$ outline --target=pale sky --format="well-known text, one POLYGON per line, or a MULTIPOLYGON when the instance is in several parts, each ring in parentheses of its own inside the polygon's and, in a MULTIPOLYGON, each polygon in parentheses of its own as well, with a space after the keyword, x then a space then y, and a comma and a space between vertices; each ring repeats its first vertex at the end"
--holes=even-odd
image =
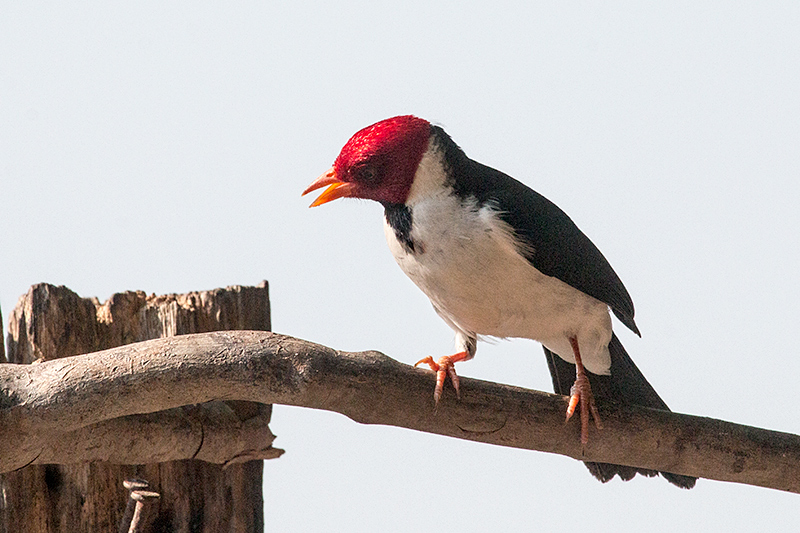
MULTIPOLYGON (((158 2, 4 3, 0 20, 0 300, 5 324, 18 297, 42 280, 102 299, 124 290, 170 293, 270 281, 274 330, 346 350, 377 349, 405 363, 452 352, 452 333, 391 259, 384 241, 379 204, 343 200, 311 211, 299 193, 331 163, 348 137, 363 126, 397 114, 415 114, 442 125, 472 158, 511 174, 560 205, 607 256, 634 299, 642 340, 615 323, 615 329, 645 375, 673 410, 793 433, 800 433, 800 414, 795 398, 800 366, 796 334, 800 320, 800 213, 800 3, 596 2, 477 4, 464 2, 258 3, 158 2)), ((578 461, 558 456, 484 445, 394 428, 361 426, 338 414, 276 406, 271 427, 286 455, 265 465, 266 528, 277 531, 549 531, 581 528, 585 531, 790 531, 800 521, 800 495, 701 479, 693 491, 681 491, 659 478, 599 484, 578 461)), ((460 375, 550 391, 551 385, 541 348, 531 340, 480 344, 475 360, 458 365, 460 375)))

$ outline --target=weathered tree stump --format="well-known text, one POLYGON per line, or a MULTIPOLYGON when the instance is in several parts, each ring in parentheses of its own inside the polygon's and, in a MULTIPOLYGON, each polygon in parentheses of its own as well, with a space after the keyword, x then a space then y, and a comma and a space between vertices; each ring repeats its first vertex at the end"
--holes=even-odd
MULTIPOLYGON (((0 533, 88 532, 116 531, 125 508, 127 493, 122 484, 124 478, 147 478, 152 489, 161 494, 157 512, 150 513, 144 530, 163 532, 263 532, 262 459, 280 456, 282 451, 271 447, 272 437, 267 428, 272 406, 250 402, 220 401, 169 410, 170 418, 183 417, 187 424, 196 424, 198 409, 263 426, 268 438, 261 450, 255 450, 241 461, 223 466, 190 459, 143 465, 123 465, 100 462, 69 465, 31 465, 0 477, 0 485, 5 496, 5 506, 0 509, 0 533)), ((115 294, 103 305, 96 299, 82 298, 67 288, 44 284, 35 285, 19 301, 10 318, 8 340, 8 363, 28 363, 102 350, 135 342, 174 335, 225 330, 270 330, 270 311, 267 282, 255 287, 234 287, 179 295, 149 296, 140 291, 115 294)), ((13 436, 2 435, 3 445, 13 445, 13 436)), ((108 397, 97 401, 114 401, 108 397)))
POLYGON ((7 360, 5 354, 4 335, 2 329, 2 323, 3 325, 2 316, 2 311, 0 308, 0 363, 4 363, 8 361, 7 360))

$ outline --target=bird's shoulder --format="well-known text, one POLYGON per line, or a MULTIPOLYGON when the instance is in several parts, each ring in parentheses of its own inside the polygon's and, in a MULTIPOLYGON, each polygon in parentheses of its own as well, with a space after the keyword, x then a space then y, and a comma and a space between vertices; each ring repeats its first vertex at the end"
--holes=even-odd
POLYGON ((605 257, 564 211, 542 195, 515 179, 499 171, 468 158, 456 147, 445 148, 445 157, 449 164, 450 183, 455 193, 462 199, 493 207, 501 219, 512 227, 515 234, 523 244, 522 251, 530 263, 542 273, 556 278, 585 293, 607 304, 622 323, 639 335, 638 329, 634 321, 634 307, 629 293, 605 257))

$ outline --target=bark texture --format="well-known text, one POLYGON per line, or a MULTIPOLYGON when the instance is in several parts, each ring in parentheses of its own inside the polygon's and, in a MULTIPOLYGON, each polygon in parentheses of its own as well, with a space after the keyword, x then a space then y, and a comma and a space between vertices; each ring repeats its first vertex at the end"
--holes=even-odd
MULTIPOLYGON (((132 476, 149 480, 151 488, 161 494, 157 512, 151 512, 147 531, 191 532, 263 531, 262 459, 279 456, 281 451, 270 447, 274 437, 267 429, 272 406, 249 402, 176 403, 171 410, 159 413, 137 406, 146 403, 147 390, 134 390, 123 399, 121 390, 113 387, 102 394, 90 393, 93 372, 88 371, 73 388, 52 402, 60 403, 89 391, 89 401, 100 408, 131 402, 126 417, 79 425, 70 431, 57 424, 43 433, 49 443, 39 449, 35 466, 16 465, 0 477, 4 497, 0 511, 0 532, 116 531, 128 496, 121 481, 132 476), (187 458, 212 456, 215 451, 229 456, 225 464, 212 464, 187 458), (78 451, 94 449, 105 453, 83 455, 78 451)), ((0 365, 5 370, 47 368, 56 359, 168 336, 223 330, 270 330, 270 312, 267 283, 254 287, 236 287, 177 295, 149 296, 140 291, 115 294, 103 305, 96 299, 82 298, 67 288, 44 284, 34 286, 19 301, 9 320, 8 361, 22 365, 0 365)), ((30 432, 0 420, 0 436, 4 448, 22 449, 30 432)), ((68 376, 55 376, 56 382, 68 376)))
POLYGON ((5 352, 4 337, 2 329, 3 320, 2 319, 2 311, 0 308, 0 363, 4 363, 7 362, 5 352))
POLYGON ((36 460, 53 431, 69 432, 135 413, 152 412, 220 398, 301 406, 339 412, 361 423, 390 425, 486 443, 558 453, 581 460, 612 463, 705 478, 756 485, 800 493, 800 436, 755 428, 707 418, 597 401, 605 422, 602 432, 592 428, 588 447, 581 451, 579 420, 563 423, 567 397, 461 377, 461 400, 457 400, 451 387, 447 387, 438 408, 434 409, 432 394, 435 378, 432 372, 404 365, 377 352, 347 353, 278 334, 249 331, 232 331, 174 337, 138 343, 102 352, 34 365, 0 365, 0 426, 10 428, 20 437, 14 454, 0 453, 0 472, 36 460), (99 402, 95 399, 114 396, 115 402, 99 402))

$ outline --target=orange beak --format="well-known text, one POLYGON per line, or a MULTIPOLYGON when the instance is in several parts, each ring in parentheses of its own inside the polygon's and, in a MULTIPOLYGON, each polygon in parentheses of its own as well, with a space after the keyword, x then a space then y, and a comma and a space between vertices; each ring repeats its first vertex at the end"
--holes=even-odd
POLYGON ((339 198, 352 196, 353 192, 353 184, 344 182, 337 178, 334 168, 332 167, 321 175, 303 191, 302 196, 320 188, 327 186, 328 188, 308 207, 315 207, 339 198))

